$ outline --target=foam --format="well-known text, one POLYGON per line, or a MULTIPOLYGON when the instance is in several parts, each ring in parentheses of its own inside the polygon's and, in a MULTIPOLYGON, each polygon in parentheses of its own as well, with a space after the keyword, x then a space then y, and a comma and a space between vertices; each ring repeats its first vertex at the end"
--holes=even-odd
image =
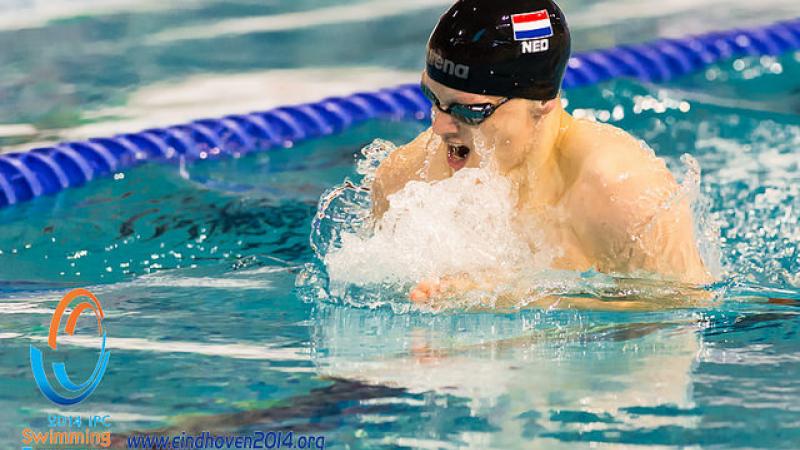
MULTIPOLYGON (((396 148, 389 142, 377 140, 362 150, 363 159, 358 163, 359 184, 348 180, 323 196, 314 222, 311 242, 324 268, 307 267, 298 284, 315 287, 308 297, 320 297, 373 307, 389 303, 393 308, 406 309, 408 290, 421 280, 468 274, 477 281, 490 281, 494 287, 489 299, 495 298, 507 288, 519 288, 519 282, 554 285, 561 291, 569 277, 560 277, 557 282, 538 275, 546 272, 556 253, 529 225, 524 239, 515 230, 514 217, 517 201, 512 184, 508 179, 496 174, 490 152, 478 137, 476 152, 482 155, 483 167, 461 170, 449 178, 434 182, 413 181, 388 198, 390 207, 377 225, 372 222, 370 188, 379 163, 396 148), (537 251, 533 252, 527 240, 532 237, 537 251)), ((487 299, 480 295, 462 299, 466 304, 485 303, 487 299)), ((434 136, 427 145, 436 146, 441 142, 434 136)))
MULTIPOLYGON (((467 293, 448 300, 447 307, 521 307, 549 296, 590 295, 595 298, 617 298, 621 288, 626 298, 659 299, 681 296, 670 283, 660 281, 647 274, 632 274, 623 287, 617 286, 612 277, 595 272, 583 273, 553 270, 550 266, 561 250, 549 244, 535 223, 525 222, 523 236, 515 218, 517 207, 516 190, 509 179, 497 174, 492 150, 479 135, 475 137, 476 152, 481 155, 481 168, 461 169, 451 177, 435 182, 412 181, 388 198, 390 206, 377 225, 372 217, 370 187, 380 162, 396 149, 390 142, 378 140, 362 150, 363 159, 358 163, 359 183, 348 180, 322 197, 313 225, 311 243, 321 264, 318 268, 310 264, 297 281, 300 287, 314 287, 304 295, 310 300, 319 298, 375 308, 387 304, 398 312, 411 310, 407 297, 410 289, 423 280, 437 280, 464 274, 478 286, 467 293)), ((684 155, 681 187, 661 208, 666 211, 685 198, 695 205, 696 231, 702 256, 715 277, 719 278, 719 229, 699 190, 701 171, 699 163, 689 155, 684 155)), ((438 146, 442 141, 433 135, 427 146, 438 146)), ((651 149, 644 148, 655 158, 651 149)))
POLYGON ((356 233, 344 234, 341 247, 326 255, 324 260, 333 285, 347 283, 362 285, 373 283, 410 283, 425 278, 433 278, 455 273, 474 273, 489 269, 510 270, 522 266, 546 267, 550 257, 537 259, 526 243, 517 236, 512 223, 515 200, 508 180, 490 174, 486 169, 463 169, 450 178, 435 183, 409 182, 403 190, 389 197, 390 207, 372 236, 364 237, 356 233))

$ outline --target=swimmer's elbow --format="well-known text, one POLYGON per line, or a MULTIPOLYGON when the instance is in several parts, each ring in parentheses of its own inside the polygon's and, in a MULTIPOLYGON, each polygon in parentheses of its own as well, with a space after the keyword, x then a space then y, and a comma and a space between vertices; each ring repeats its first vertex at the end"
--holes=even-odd
POLYGON ((717 281, 701 262, 700 265, 692 269, 686 271, 680 274, 680 281, 687 284, 698 286, 707 286, 717 281))
POLYGON ((694 229, 694 220, 688 202, 682 202, 670 209, 664 210, 643 225, 629 226, 635 232, 630 235, 631 242, 634 246, 633 252, 640 254, 636 258, 643 269, 655 272, 666 276, 679 282, 696 285, 704 285, 714 281, 700 253, 694 229))

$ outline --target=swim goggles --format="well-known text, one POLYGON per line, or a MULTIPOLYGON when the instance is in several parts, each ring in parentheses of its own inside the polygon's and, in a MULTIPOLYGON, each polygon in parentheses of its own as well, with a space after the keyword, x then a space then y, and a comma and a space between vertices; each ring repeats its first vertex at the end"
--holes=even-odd
POLYGON ((479 125, 487 119, 501 106, 510 100, 510 98, 504 98, 497 104, 486 103, 476 104, 469 104, 451 103, 448 108, 443 108, 439 100, 431 90, 422 82, 420 86, 423 93, 428 100, 439 110, 468 125, 479 125))

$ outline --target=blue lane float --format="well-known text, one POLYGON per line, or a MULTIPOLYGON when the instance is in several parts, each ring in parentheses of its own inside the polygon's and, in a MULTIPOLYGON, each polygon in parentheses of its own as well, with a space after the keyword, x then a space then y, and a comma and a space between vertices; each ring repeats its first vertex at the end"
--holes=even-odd
MULTIPOLYGON (((190 123, 103 138, 61 143, 54 146, 0 155, 0 208, 58 192, 148 161, 169 161, 181 157, 189 161, 227 156, 240 156, 251 152, 291 146, 302 141, 338 133, 354 125, 371 119, 424 120, 429 117, 431 105, 416 85, 402 85, 373 92, 361 92, 345 97, 332 97, 313 103, 280 107, 267 111, 198 120, 190 123)), ((618 78, 631 78, 650 83, 662 83, 702 69, 720 61, 743 56, 777 55, 800 48, 800 18, 755 28, 731 30, 675 39, 662 39, 638 45, 630 45, 576 54, 570 60, 564 82, 565 89, 587 86, 618 78)))

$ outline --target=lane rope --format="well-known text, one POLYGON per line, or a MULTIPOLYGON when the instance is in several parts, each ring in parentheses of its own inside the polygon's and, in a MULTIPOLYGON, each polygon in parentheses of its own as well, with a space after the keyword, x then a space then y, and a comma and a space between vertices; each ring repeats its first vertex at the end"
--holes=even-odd
MULTIPOLYGON (((426 120, 430 115, 431 105, 414 83, 370 92, 360 92, 344 97, 330 97, 317 102, 276 108, 266 111, 197 120, 193 122, 110 137, 62 143, 53 146, 0 155, 0 208, 28 201, 39 196, 53 194, 149 161, 213 159, 223 156, 239 156, 252 152, 292 146, 298 142, 339 133, 348 128, 371 119, 408 120, 426 120)), ((800 18, 752 28, 730 30, 680 38, 662 39, 635 45, 627 45, 575 54, 570 60, 562 87, 568 89, 592 85, 617 78, 631 78, 650 83, 663 83, 700 70, 721 61, 744 56, 778 55, 800 49, 800 18)))

